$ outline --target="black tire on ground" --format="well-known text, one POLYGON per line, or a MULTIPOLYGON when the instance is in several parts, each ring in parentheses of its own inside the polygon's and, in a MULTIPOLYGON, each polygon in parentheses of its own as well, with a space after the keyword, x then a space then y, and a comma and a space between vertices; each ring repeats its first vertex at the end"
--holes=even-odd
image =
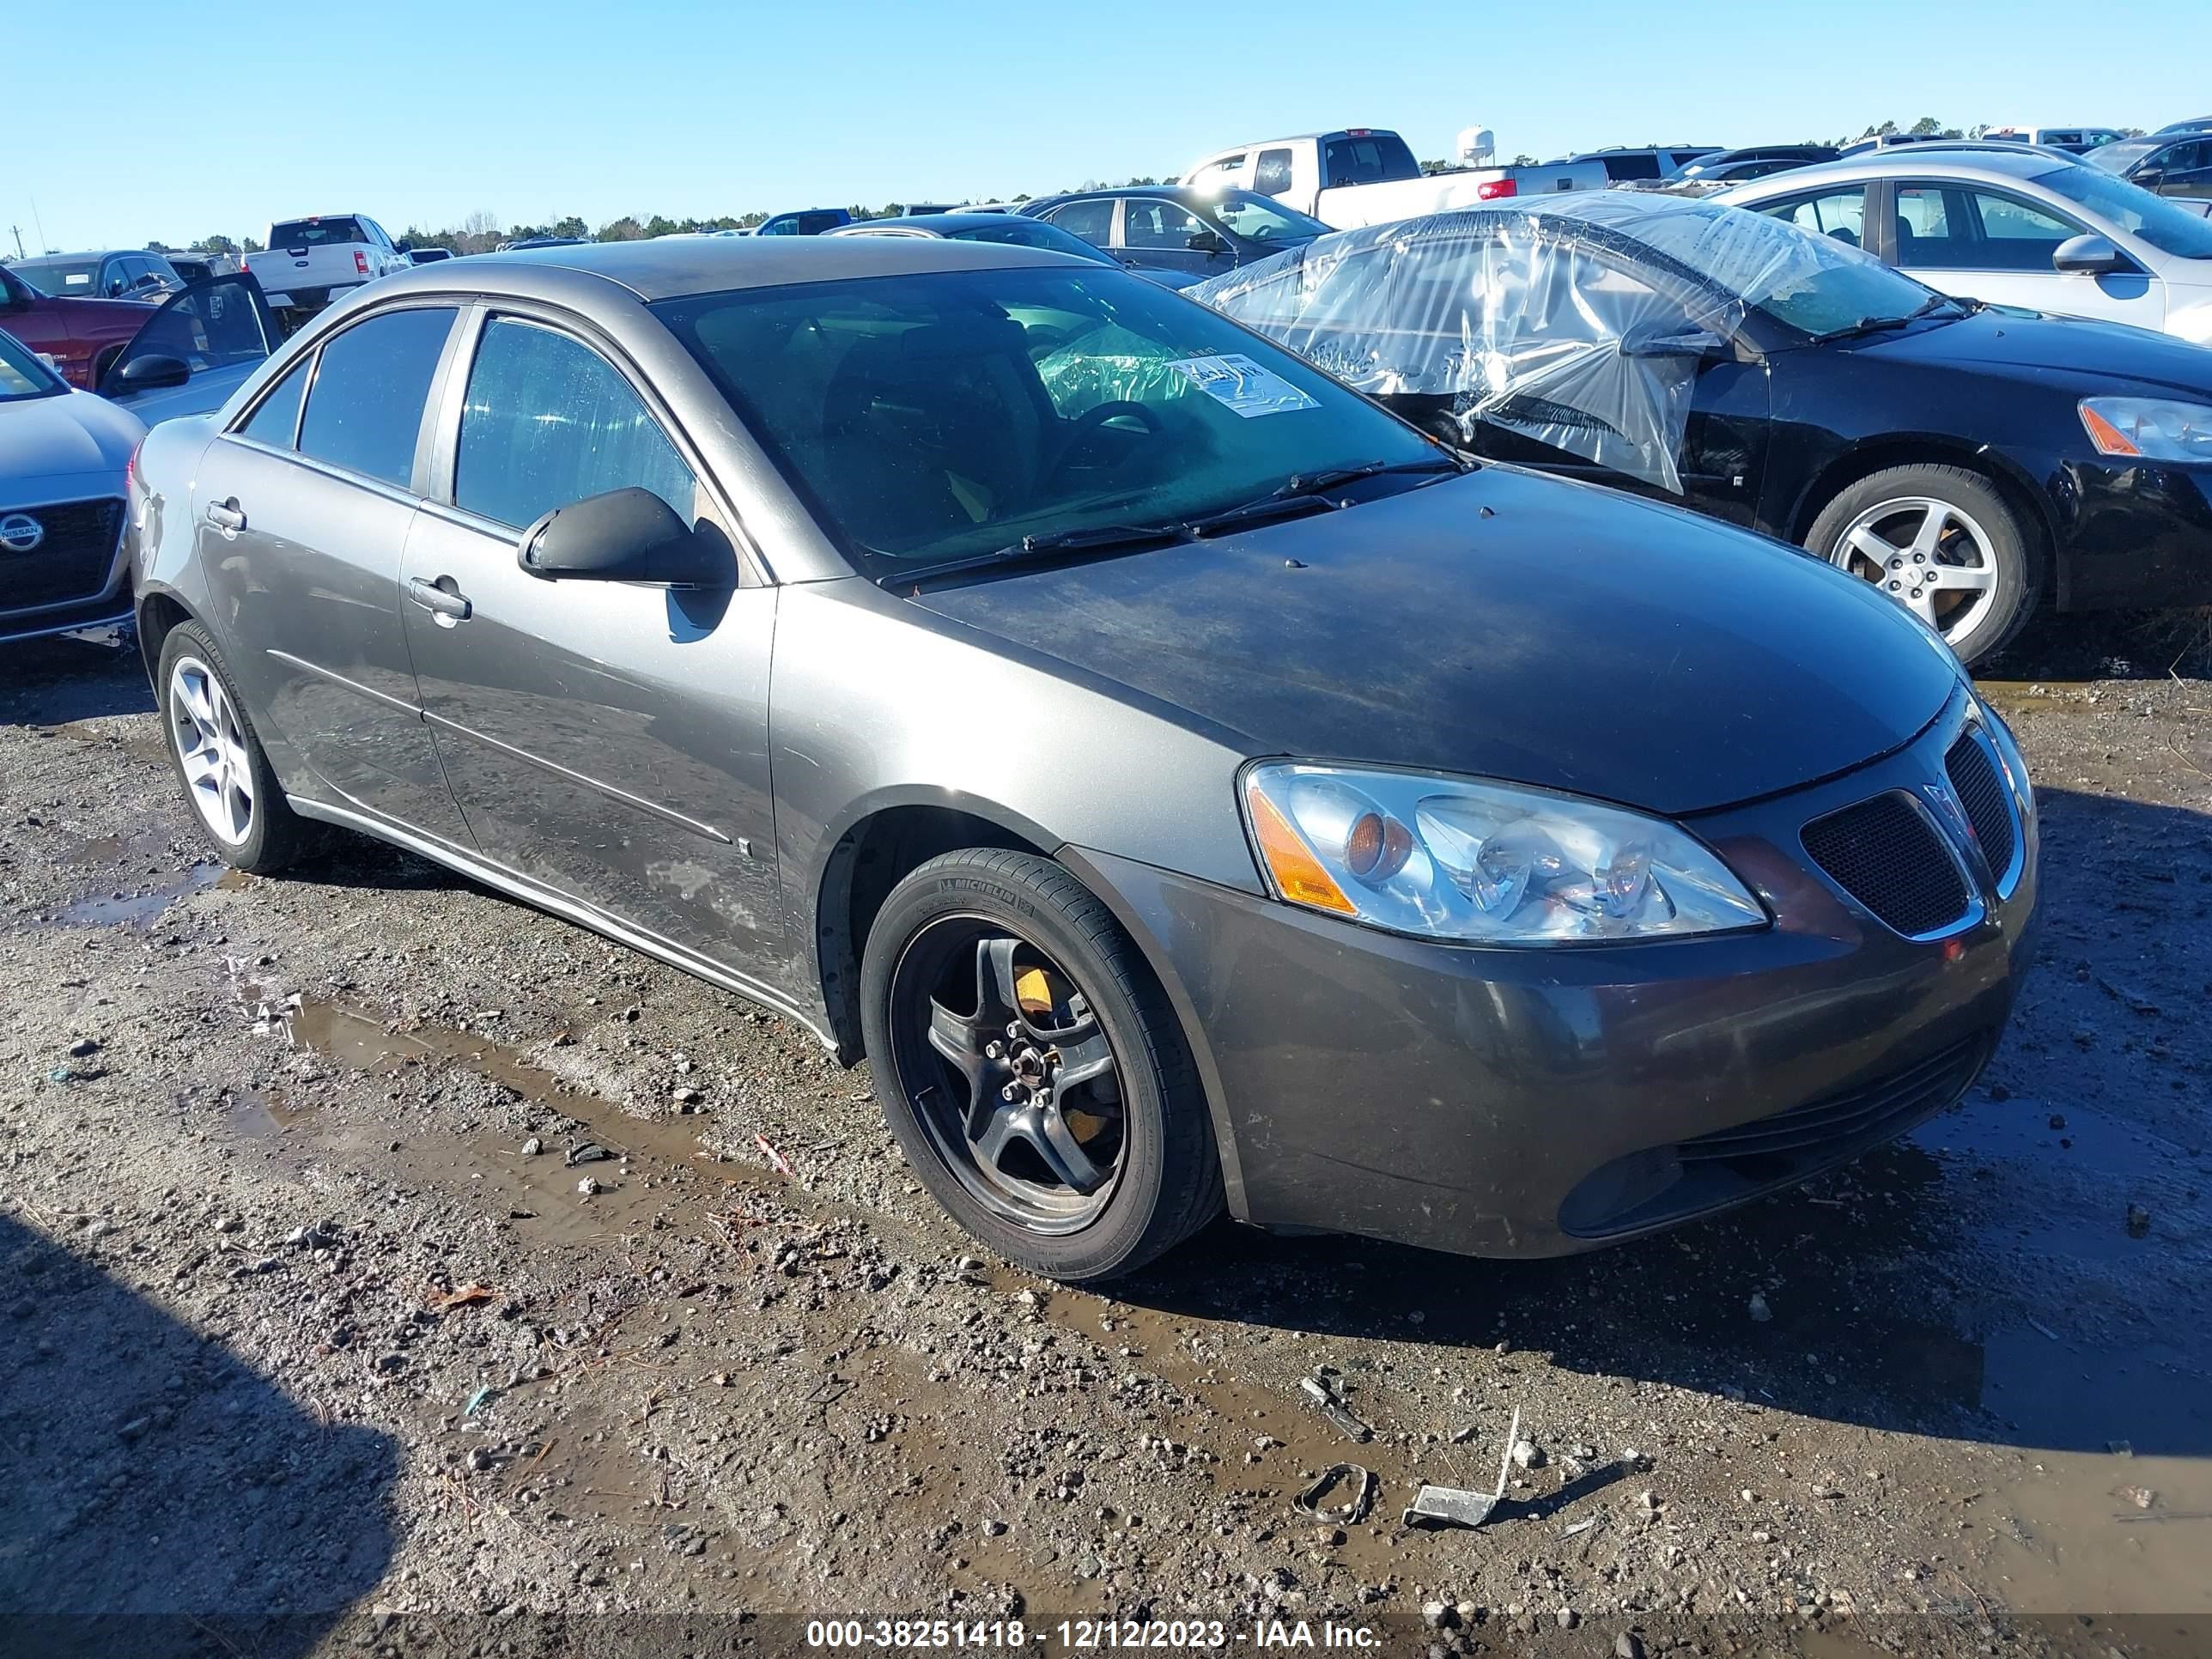
POLYGON ((286 867, 323 841, 322 826, 301 817, 289 806, 222 652, 204 629, 194 620, 174 626, 165 638, 155 683, 165 746, 193 828, 219 858, 234 868, 257 874, 270 873, 286 867), (241 842, 228 843, 213 832, 193 802, 175 736, 176 714, 171 705, 175 665, 187 657, 200 662, 219 681, 236 718, 251 773, 253 805, 250 829, 241 842))
POLYGON ((1044 1276, 1071 1283, 1099 1281, 1133 1271, 1188 1237, 1219 1214, 1224 1201, 1220 1162, 1203 1091, 1180 1024, 1139 953, 1105 906, 1061 866, 1042 856, 996 849, 969 849, 940 855, 919 866, 894 889, 878 914, 866 942, 861 970, 862 1026, 879 1100, 911 1166, 945 1209, 969 1232, 1002 1257, 1044 1276), (1103 1210, 1076 1232, 1039 1231, 988 1208, 963 1183, 921 1121, 900 1068, 891 1025, 894 975, 908 946, 934 924, 956 916, 978 919, 1048 955, 1075 981, 1111 1046, 1120 1078, 1124 1139, 1119 1175, 1103 1210))
POLYGON ((1983 529, 1997 579, 1987 609, 1963 631, 1946 635, 1954 653, 1968 665, 1998 651, 2030 620, 2037 607, 2044 574, 2037 535, 1989 477, 1965 468, 1937 465, 1915 465, 1885 469, 1849 485, 1820 511, 1805 538, 1805 547, 1818 556, 1833 563, 1847 529, 1863 514, 1886 502, 1924 498, 1943 502, 1969 517, 1983 529))

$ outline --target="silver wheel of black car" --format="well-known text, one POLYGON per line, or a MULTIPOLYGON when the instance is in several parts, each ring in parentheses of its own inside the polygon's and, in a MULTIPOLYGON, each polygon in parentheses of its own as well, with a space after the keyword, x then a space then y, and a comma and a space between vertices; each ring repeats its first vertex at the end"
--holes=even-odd
POLYGON ((955 1219, 1005 1257, 1046 1275, 1073 1282, 1104 1279, 1139 1267, 1207 1222, 1221 1207, 1220 1171, 1209 1117, 1181 1029, 1134 947, 1102 903, 1060 865, 1033 854, 981 849, 948 854, 921 866, 888 896, 868 936, 862 967, 863 1025, 880 1100, 912 1167, 955 1219))
POLYGON ((1889 468, 1848 487, 1819 515, 1806 542, 1809 550, 1876 587, 1914 613, 1968 664, 2001 647, 2033 611, 2035 572, 2025 532, 2015 511, 1988 479, 1964 469, 1942 465, 1889 468))

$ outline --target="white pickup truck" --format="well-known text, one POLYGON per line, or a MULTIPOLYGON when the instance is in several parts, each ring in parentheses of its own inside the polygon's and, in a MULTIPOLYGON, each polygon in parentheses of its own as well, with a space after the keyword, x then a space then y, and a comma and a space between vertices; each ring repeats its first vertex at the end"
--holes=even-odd
POLYGON ((1490 167, 1489 134, 1476 128, 1461 135, 1459 168, 1425 176, 1410 148, 1395 131, 1358 128, 1266 140, 1218 151, 1190 167, 1179 182, 1200 189, 1236 186, 1265 194, 1340 229, 1485 204, 1516 196, 1607 186, 1612 179, 1603 163, 1594 158, 1518 167, 1490 167))
POLYGON ((306 314, 319 311, 340 293, 410 266, 409 259, 376 222, 360 213, 306 217, 275 223, 270 228, 265 249, 246 255, 245 267, 255 276, 271 308, 306 314))

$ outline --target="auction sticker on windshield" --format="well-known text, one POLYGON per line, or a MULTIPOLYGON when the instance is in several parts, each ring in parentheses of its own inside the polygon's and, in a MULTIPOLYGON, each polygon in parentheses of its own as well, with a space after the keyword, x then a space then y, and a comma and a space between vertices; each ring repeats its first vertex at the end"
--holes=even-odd
POLYGON ((1182 359, 1166 365, 1242 417, 1248 418, 1319 407, 1316 399, 1242 353, 1182 359))

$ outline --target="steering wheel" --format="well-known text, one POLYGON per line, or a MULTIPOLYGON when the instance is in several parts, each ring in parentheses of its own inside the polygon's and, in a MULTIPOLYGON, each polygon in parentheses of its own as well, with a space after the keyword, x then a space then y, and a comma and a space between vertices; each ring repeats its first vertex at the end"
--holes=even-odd
POLYGON ((1047 479, 1056 477, 1079 447, 1111 421, 1120 418, 1135 419, 1151 436, 1158 436, 1164 428, 1159 416, 1151 406, 1133 400, 1119 399, 1098 404, 1084 411, 1069 424, 1066 432, 1041 475, 1047 479))

